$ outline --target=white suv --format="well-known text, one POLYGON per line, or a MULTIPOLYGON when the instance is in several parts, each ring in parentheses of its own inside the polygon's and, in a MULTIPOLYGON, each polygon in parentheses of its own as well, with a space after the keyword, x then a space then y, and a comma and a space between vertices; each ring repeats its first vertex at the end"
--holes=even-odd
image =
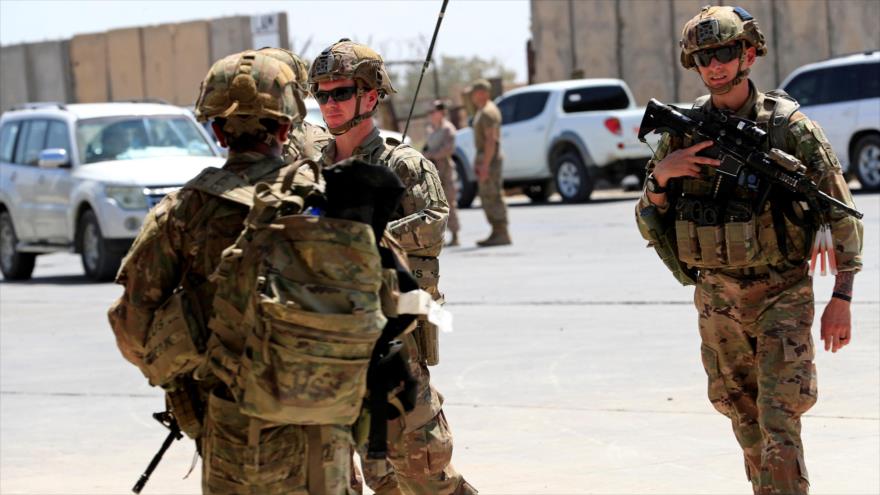
POLYGON ((781 87, 801 104, 801 111, 822 126, 845 171, 856 176, 865 190, 880 190, 880 50, 839 57, 797 68, 783 83, 781 87))
POLYGON ((114 276, 120 261, 138 232, 147 211, 168 193, 177 189, 207 166, 222 166, 224 160, 216 144, 186 110, 175 106, 152 103, 110 103, 82 104, 34 103, 16 107, 0 116, 0 269, 7 280, 30 279, 37 254, 66 250, 80 253, 86 274, 95 281, 108 280, 114 276))

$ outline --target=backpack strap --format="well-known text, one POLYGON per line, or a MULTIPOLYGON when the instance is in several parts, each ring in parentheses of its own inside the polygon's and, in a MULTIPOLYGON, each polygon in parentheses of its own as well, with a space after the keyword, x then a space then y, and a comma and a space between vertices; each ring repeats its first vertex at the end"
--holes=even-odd
POLYGON ((763 104, 758 110, 756 121, 757 123, 767 125, 771 148, 778 148, 784 150, 785 142, 785 138, 788 131, 788 124, 792 115, 799 109, 800 105, 783 90, 777 89, 764 94, 764 99, 763 104))
POLYGON ((205 169, 197 176, 186 184, 184 188, 196 190, 234 202, 248 207, 252 206, 253 202, 254 186, 250 184, 243 178, 236 174, 219 168, 210 167, 205 169))

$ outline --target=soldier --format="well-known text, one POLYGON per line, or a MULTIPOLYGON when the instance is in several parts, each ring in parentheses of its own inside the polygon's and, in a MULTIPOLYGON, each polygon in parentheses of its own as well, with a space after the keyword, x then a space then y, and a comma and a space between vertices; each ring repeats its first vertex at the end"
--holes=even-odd
MULTIPOLYGON (((124 293, 109 311, 109 318, 122 356, 140 368, 153 384, 165 386, 170 407, 182 430, 195 439, 203 460, 203 493, 350 493, 352 435, 349 425, 334 425, 310 427, 264 421, 241 413, 238 404, 216 374, 202 372, 207 359, 192 342, 188 351, 167 355, 183 347, 180 339, 170 339, 171 348, 156 347, 148 353, 149 336, 163 330, 159 322, 185 321, 184 327, 202 332, 213 311, 212 304, 219 285, 210 277, 221 262, 221 252, 237 240, 249 211, 246 206, 207 192, 197 177, 181 190, 170 194, 148 213, 143 227, 123 263, 115 281, 124 286, 124 293), (195 392, 182 385, 193 380, 194 368, 198 379, 195 392), (182 309, 176 315, 172 309, 177 301, 182 309), (175 373, 184 375, 171 381, 165 379, 175 373), (158 359, 152 352, 167 354, 158 359)), ((300 125, 303 93, 290 67, 258 52, 248 51, 217 60, 203 81, 195 112, 199 120, 211 120, 215 135, 230 153, 221 173, 245 184, 266 183, 279 192, 293 166, 281 156, 292 126, 300 125)), ((308 166, 291 175, 293 188, 315 188, 319 180, 308 166)))
POLYGON ((508 230, 507 210, 503 197, 502 163, 503 157, 500 150, 500 127, 502 123, 501 113, 490 97, 489 91, 491 86, 487 80, 480 79, 471 84, 470 97, 477 110, 472 123, 476 152, 474 167, 478 179, 479 195, 486 217, 492 228, 490 236, 486 239, 476 242, 481 247, 508 245, 512 243, 508 230))
MULTIPOLYGON (((396 218, 387 227, 407 253, 409 265, 420 286, 439 301, 443 298, 438 289, 439 262, 448 211, 448 207, 435 166, 411 147, 382 139, 372 119, 381 98, 395 92, 380 55, 370 48, 344 38, 321 52, 310 68, 309 79, 311 92, 317 100, 328 128, 334 137, 323 151, 322 164, 329 165, 350 157, 389 166, 407 187, 396 218)), ((410 357, 410 371, 417 382, 417 398, 415 408, 403 417, 388 422, 388 461, 367 461, 365 445, 358 445, 366 482, 377 494, 409 493, 418 494, 456 494, 477 492, 451 467, 452 436, 441 408, 443 398, 430 383, 429 365, 437 364, 437 328, 424 323, 404 338, 404 346, 410 357)))
MULTIPOLYGON (((698 154, 714 144, 710 141, 696 143, 666 134, 648 165, 645 191, 635 211, 640 231, 664 259, 677 257, 682 272, 694 275, 703 365, 708 376, 708 395, 714 407, 729 418, 744 455, 746 473, 755 493, 807 494, 809 484, 800 432, 800 417, 817 401, 813 342, 810 331, 814 313, 814 297, 806 259, 812 231, 804 228, 806 212, 796 200, 773 188, 767 202, 756 201, 748 180, 722 199, 713 199, 712 186, 719 161, 698 154), (736 220, 725 216, 722 224, 699 219, 694 210, 737 212, 736 220), (657 233, 668 228, 675 234, 675 253, 662 248, 657 233)), ((753 17, 741 7, 706 7, 685 25, 680 43, 682 66, 697 71, 710 94, 695 101, 694 108, 707 113, 725 109, 761 125, 770 134, 768 146, 798 157, 821 190, 851 206, 852 199, 838 161, 820 127, 798 111, 797 103, 780 90, 762 94, 747 77, 757 57, 767 54, 765 39, 753 17)), ((837 351, 851 342, 850 307, 854 274, 861 268, 862 222, 834 209, 829 216, 838 272, 832 296, 821 317, 821 335, 826 350, 837 351)))
POLYGON ((435 100, 429 115, 430 121, 427 130, 428 136, 423 154, 427 158, 433 162, 437 169, 449 207, 449 212, 447 226, 452 236, 446 246, 459 246, 459 225, 456 204, 457 192, 454 178, 455 164, 452 159, 455 146, 456 127, 446 118, 446 103, 441 100, 435 100))

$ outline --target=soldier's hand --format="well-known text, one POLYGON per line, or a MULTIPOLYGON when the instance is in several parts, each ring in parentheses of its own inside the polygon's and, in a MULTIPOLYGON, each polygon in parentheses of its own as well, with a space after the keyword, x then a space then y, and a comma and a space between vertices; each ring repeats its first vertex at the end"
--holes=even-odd
POLYGON ((478 181, 484 181, 488 179, 489 175, 489 164, 483 164, 478 162, 475 167, 475 171, 478 181))
POLYGON ((825 351, 836 352, 851 342, 851 318, 850 303, 840 299, 832 297, 825 309, 821 318, 821 338, 824 342, 825 351))
POLYGON ((721 164, 719 160, 707 157, 697 156, 698 152, 713 145, 713 141, 704 141, 685 148, 683 148, 672 152, 655 164, 653 171, 654 176, 661 187, 665 187, 669 179, 679 177, 699 177, 702 166, 709 166, 716 167, 721 164))

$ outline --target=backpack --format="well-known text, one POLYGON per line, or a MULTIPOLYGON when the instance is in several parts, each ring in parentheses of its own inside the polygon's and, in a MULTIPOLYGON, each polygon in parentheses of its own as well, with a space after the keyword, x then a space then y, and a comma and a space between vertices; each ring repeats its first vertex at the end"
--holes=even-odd
MULTIPOLYGON (((357 421, 367 389, 367 375, 377 342, 388 327, 386 313, 394 315, 391 292, 398 286, 379 245, 386 225, 403 192, 403 185, 388 168, 355 161, 343 162, 324 172, 327 188, 308 195, 286 192, 300 166, 312 166, 317 178, 322 175, 314 161, 302 161, 289 172, 280 191, 262 183, 254 186, 250 208, 243 230, 234 244, 225 249, 220 264, 210 278, 216 285, 205 366, 227 386, 243 414, 277 423, 306 425, 351 424, 357 421)), ((406 331, 398 325, 394 332, 406 331)))

